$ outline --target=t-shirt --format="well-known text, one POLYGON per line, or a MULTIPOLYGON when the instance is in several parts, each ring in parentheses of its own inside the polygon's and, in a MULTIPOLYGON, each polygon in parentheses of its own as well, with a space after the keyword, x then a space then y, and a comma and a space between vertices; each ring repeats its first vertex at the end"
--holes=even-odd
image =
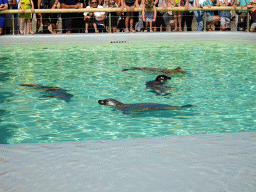
POLYGON ((80 1, 76 0, 59 0, 60 3, 63 3, 69 5, 75 5, 80 1))
MULTIPOLYGON (((105 12, 94 12, 94 15, 97 17, 102 17, 100 16, 104 14, 105 16, 105 12)), ((98 25, 104 25, 104 21, 100 22, 97 22, 98 25)), ((104 7, 100 5, 99 4, 97 8, 102 8, 104 7)), ((89 12, 84 12, 84 15, 87 16, 89 12)), ((85 7, 88 8, 92 8, 89 6, 85 7)))
MULTIPOLYGON (((219 1, 223 4, 225 4, 225 0, 221 0, 219 1)), ((231 3, 231 0, 227 0, 228 3, 231 3)))
MULTIPOLYGON (((213 3, 211 0, 205 0, 203 4, 204 6, 207 5, 215 6, 216 4, 216 2, 213 3)), ((206 16, 213 16, 213 13, 215 12, 211 11, 206 11, 206 16)))
MULTIPOLYGON (((8 0, 0 0, 0 6, 2 4, 6 4, 7 3, 8 5, 8 0)), ((0 14, 0 16, 5 17, 7 16, 4 14, 0 14)))

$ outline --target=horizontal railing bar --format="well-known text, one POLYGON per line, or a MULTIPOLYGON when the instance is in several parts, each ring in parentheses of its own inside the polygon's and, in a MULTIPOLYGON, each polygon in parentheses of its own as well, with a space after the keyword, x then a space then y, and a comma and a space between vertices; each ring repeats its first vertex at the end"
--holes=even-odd
MULTIPOLYGON (((74 13, 93 12, 141 12, 142 10, 142 8, 135 8, 134 11, 127 11, 126 9, 116 8, 82 8, 78 9, 35 9, 35 12, 33 13, 74 13)), ((213 11, 218 10, 216 11, 229 10, 236 10, 251 11, 252 8, 244 7, 246 8, 237 7, 235 8, 231 6, 225 6, 217 7, 215 6, 210 8, 206 7, 201 8, 193 7, 188 8, 190 9, 185 9, 185 7, 172 7, 174 8, 168 7, 167 10, 162 8, 163 7, 157 7, 157 11, 195 11, 199 10, 206 11, 213 11)), ((0 11, 0 14, 7 14, 26 13, 32 13, 32 10, 30 9, 25 9, 23 13, 21 9, 11 9, 13 10, 8 10, 0 11)), ((153 11, 153 9, 149 10, 147 11, 153 11)))

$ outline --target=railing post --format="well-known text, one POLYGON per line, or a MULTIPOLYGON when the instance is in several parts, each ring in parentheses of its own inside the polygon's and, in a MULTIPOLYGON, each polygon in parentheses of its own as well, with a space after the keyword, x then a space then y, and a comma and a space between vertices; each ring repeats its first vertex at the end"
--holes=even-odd
POLYGON ((204 27, 204 31, 206 31, 206 11, 204 11, 203 17, 204 27))
POLYGON ((112 30, 111 27, 111 12, 109 12, 109 32, 110 34, 112 30))
POLYGON ((249 11, 247 11, 247 32, 250 32, 250 28, 249 23, 250 25, 249 20, 250 22, 249 16, 250 18, 249 11))
POLYGON ((12 14, 12 25, 13 35, 15 35, 15 25, 14 18, 14 14, 12 14))

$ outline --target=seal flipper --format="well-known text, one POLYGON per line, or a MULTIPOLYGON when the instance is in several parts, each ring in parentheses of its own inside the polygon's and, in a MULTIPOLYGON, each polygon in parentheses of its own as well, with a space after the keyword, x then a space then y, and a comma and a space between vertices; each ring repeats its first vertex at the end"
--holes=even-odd
POLYGON ((131 111, 129 110, 122 110, 122 113, 125 114, 131 114, 131 111))
POLYGON ((194 106, 192 105, 186 105, 184 106, 180 107, 182 108, 189 108, 194 106))

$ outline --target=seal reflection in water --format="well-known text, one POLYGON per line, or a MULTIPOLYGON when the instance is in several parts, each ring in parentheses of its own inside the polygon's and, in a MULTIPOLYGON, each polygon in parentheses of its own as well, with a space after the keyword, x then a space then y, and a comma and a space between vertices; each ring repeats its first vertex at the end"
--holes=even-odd
POLYGON ((103 100, 99 100, 98 103, 101 105, 106 105, 122 111, 125 114, 129 114, 133 111, 137 111, 141 112, 148 111, 169 110, 173 110, 192 107, 192 105, 178 106, 173 106, 161 104, 150 103, 132 104, 124 104, 116 100, 112 99, 107 99, 103 100))
POLYGON ((130 69, 124 69, 121 71, 135 70, 139 70, 150 71, 158 73, 169 74, 182 74, 186 73, 185 71, 181 70, 181 67, 178 67, 174 69, 166 69, 152 68, 141 67, 143 68, 136 67, 133 67, 130 69))
MULTIPOLYGON (((160 95, 160 94, 165 92, 165 88, 162 86, 166 83, 165 82, 171 79, 172 78, 165 75, 159 75, 159 77, 158 75, 154 81, 147 81, 146 84, 146 88, 152 90, 149 92, 152 92, 156 94, 156 95, 160 95)), ((163 96, 165 96, 169 95, 169 93, 167 93, 163 96)))
POLYGON ((24 86, 27 87, 41 90, 45 91, 46 95, 42 95, 43 98, 52 97, 52 98, 56 98, 62 100, 64 100, 66 102, 70 102, 72 97, 73 97, 73 95, 66 92, 67 91, 59 87, 50 87, 38 85, 30 84, 20 84, 20 86, 24 86))

